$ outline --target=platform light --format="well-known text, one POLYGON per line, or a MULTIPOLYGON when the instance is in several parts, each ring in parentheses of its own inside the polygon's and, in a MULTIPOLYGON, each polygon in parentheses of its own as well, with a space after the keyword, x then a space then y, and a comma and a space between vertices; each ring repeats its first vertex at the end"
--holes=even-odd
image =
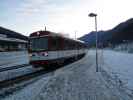
POLYGON ((87 16, 92 17, 96 18, 95 19, 95 25, 96 37, 96 72, 98 72, 98 51, 97 53, 98 49, 98 41, 97 28, 97 14, 93 13, 91 13, 87 16))

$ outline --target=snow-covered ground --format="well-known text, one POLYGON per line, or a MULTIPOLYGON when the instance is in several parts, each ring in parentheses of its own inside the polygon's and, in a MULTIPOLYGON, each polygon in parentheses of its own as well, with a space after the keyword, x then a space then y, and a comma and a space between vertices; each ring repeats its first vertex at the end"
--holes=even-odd
POLYGON ((133 93, 133 67, 132 69, 133 65, 133 54, 130 53, 118 52, 110 50, 102 50, 104 51, 100 51, 102 52, 100 53, 102 61, 100 60, 102 63, 101 67, 110 75, 111 75, 112 79, 116 80, 116 84, 120 86, 121 87, 125 88, 129 93, 130 91, 132 95, 133 93))
MULTIPOLYGON (((104 75, 110 76, 111 73, 108 73, 114 70, 113 69, 112 67, 116 67, 116 65, 112 63, 118 59, 113 59, 114 57, 108 58, 108 52, 110 55, 114 55, 109 52, 114 52, 110 51, 104 51, 105 55, 101 53, 100 54, 99 58, 101 70, 103 72, 95 72, 95 51, 91 50, 88 53, 88 55, 82 59, 76 62, 59 69, 54 72, 50 73, 49 75, 45 76, 36 82, 32 84, 27 86, 23 89, 21 91, 15 92, 11 95, 3 99, 6 100, 133 100, 133 98, 126 93, 125 92, 125 91, 121 89, 116 85, 112 84, 114 83, 112 82, 116 80, 109 81, 109 79, 107 79, 111 77, 106 77, 102 76, 104 75), (106 68, 109 62, 112 66, 108 68, 106 68), (103 73, 104 71, 102 70, 108 71, 107 74, 103 73), (104 59, 101 58, 106 58, 104 59)), ((116 52, 115 56, 117 54, 116 52)))

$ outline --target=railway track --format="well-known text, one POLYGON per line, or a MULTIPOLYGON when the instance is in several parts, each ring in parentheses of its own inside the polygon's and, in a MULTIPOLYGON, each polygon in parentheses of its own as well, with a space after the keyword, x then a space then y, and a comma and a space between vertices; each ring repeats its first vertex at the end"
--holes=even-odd
POLYGON ((19 76, 13 78, 0 81, 0 89, 9 87, 14 85, 15 84, 21 83, 21 82, 29 80, 33 78, 44 74, 49 72, 50 71, 45 71, 42 69, 40 70, 39 70, 35 72, 30 73, 19 76))
POLYGON ((17 91, 22 89, 26 86, 35 82, 39 79, 45 75, 45 76, 49 75, 49 72, 51 71, 45 71, 44 69, 40 69, 35 72, 33 72, 26 74, 25 74, 18 76, 8 79, 7 79, 0 81, 0 91, 1 89, 0 94, 0 100, 3 98, 5 98, 5 97, 10 95, 17 91))
POLYGON ((17 69, 30 66, 30 64, 21 64, 23 65, 19 65, 8 67, 4 68, 0 68, 0 72, 2 72, 10 70, 17 69))
MULTIPOLYGON (((27 80, 29 80, 35 77, 48 73, 53 71, 57 69, 66 65, 70 64, 70 62, 68 63, 63 64, 65 65, 61 65, 59 66, 55 65, 54 68, 45 70, 46 69, 41 68, 43 69, 40 69, 37 71, 29 73, 19 76, 14 77, 9 79, 7 79, 0 81, 0 89, 5 88, 12 86, 14 85, 12 84, 17 84, 27 80)), ((26 66, 23 65, 18 66, 20 67, 14 66, 10 68, 7 68, 0 70, 0 72, 7 71, 7 70, 11 70, 21 68, 26 66)))

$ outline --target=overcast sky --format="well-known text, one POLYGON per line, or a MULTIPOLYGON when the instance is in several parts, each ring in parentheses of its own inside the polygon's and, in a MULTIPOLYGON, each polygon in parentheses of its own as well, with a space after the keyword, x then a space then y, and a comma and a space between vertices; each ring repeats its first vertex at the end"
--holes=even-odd
POLYGON ((69 37, 74 37, 74 33, 76 32, 77 33, 77 37, 79 37, 90 32, 94 30, 94 18, 92 18, 88 17, 88 14, 92 12, 97 13, 98 26, 98 30, 107 30, 112 28, 121 22, 125 21, 128 19, 133 17, 133 11, 132 13, 133 7, 133 0, 0 0, 0 26, 19 32, 25 35, 28 35, 33 32, 36 31, 45 29, 45 24, 47 28, 47 30, 57 32, 68 34, 71 36, 69 37))

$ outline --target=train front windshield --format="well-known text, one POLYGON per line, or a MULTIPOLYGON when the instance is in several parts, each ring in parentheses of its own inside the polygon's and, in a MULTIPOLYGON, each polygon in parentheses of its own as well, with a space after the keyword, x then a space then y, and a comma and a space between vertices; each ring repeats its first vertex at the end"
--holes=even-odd
POLYGON ((45 37, 40 37, 38 38, 32 38, 30 41, 30 46, 31 50, 36 51, 43 50, 47 50, 48 48, 48 38, 47 37, 43 38, 45 37))

